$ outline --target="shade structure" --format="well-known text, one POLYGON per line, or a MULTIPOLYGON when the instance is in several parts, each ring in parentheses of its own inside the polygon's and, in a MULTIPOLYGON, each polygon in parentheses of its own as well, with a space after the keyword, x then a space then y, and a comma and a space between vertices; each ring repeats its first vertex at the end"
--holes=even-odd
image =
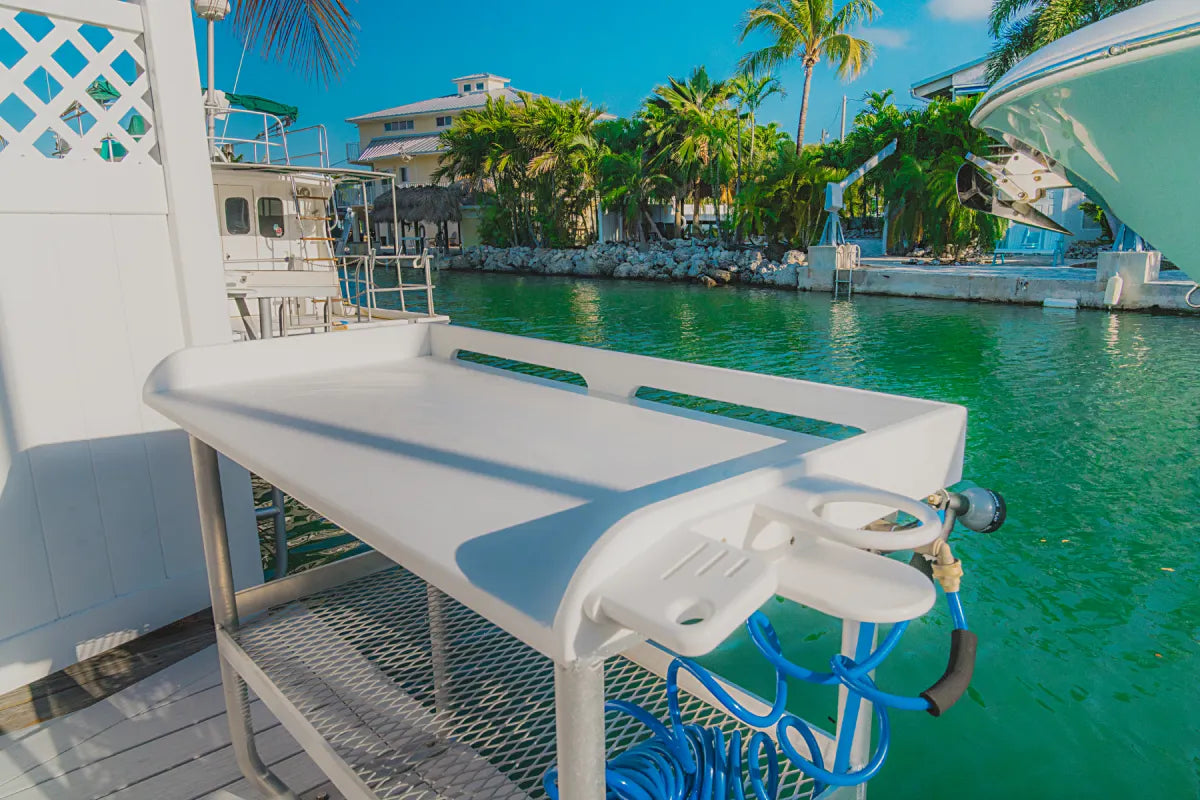
POLYGON ((400 220, 437 222, 458 221, 462 218, 462 205, 465 194, 459 186, 419 186, 400 188, 395 191, 396 201, 396 214, 393 213, 391 193, 385 192, 378 197, 373 204, 371 214, 372 220, 382 222, 392 222, 397 216, 400 220))

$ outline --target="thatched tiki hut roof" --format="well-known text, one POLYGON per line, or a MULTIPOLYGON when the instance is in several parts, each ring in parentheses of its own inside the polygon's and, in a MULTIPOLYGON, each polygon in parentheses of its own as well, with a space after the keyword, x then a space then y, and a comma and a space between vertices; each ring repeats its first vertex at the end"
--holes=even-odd
MULTIPOLYGON (((460 221, 462 216, 461 207, 465 194, 459 186, 420 186, 416 187, 396 188, 395 195, 399 220, 439 222, 460 221)), ((386 222, 393 222, 392 196, 391 192, 384 192, 374 201, 371 211, 371 221, 386 222)))

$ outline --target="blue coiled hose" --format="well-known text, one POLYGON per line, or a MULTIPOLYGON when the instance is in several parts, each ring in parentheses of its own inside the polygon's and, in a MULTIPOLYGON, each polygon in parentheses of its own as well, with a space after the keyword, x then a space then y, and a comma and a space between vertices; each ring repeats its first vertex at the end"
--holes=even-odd
MULTIPOLYGON (((652 736, 608 761, 605 777, 610 797, 629 800, 748 800, 745 789, 748 784, 754 800, 776 800, 780 783, 780 754, 815 783, 814 794, 820 794, 828 786, 854 786, 872 779, 884 765, 890 744, 888 709, 929 711, 931 703, 926 698, 895 695, 880 690, 869 676, 896 647, 909 622, 896 623, 875 650, 857 661, 839 653, 831 659, 831 672, 816 672, 792 663, 783 654, 778 635, 766 615, 757 611, 746 622, 751 641, 776 671, 776 696, 766 714, 755 714, 733 698, 721 683, 699 664, 680 656, 674 659, 667 670, 666 685, 670 729, 638 704, 617 700, 606 702, 605 710, 626 715, 644 725, 652 736), (826 768, 815 734, 807 723, 786 711, 788 677, 821 685, 844 685, 852 693, 872 704, 879 730, 877 747, 866 765, 857 770, 833 770, 826 768), (678 674, 681 669, 693 675, 736 720, 757 729, 746 741, 744 760, 742 732, 736 730, 727 739, 720 729, 683 723, 679 697, 678 674), (805 757, 793 745, 788 734, 793 730, 803 739, 812 758, 805 757), (775 742, 763 729, 775 728, 775 742)), ((967 630, 966 619, 958 592, 946 594, 955 630, 967 630)), ((557 768, 553 767, 544 775, 543 786, 551 800, 558 799, 557 768)))

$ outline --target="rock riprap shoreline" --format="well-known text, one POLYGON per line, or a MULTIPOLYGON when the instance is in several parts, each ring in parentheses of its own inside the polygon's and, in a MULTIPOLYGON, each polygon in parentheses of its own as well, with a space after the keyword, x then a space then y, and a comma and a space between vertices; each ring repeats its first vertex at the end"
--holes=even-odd
POLYGON ((616 243, 595 244, 584 249, 560 249, 517 247, 505 248, 486 246, 467 248, 463 253, 441 259, 439 267, 444 269, 591 277, 695 283, 711 287, 730 283, 796 289, 800 270, 807 263, 804 251, 787 251, 780 261, 771 261, 762 250, 734 250, 682 240, 675 240, 645 248, 616 243))
MULTIPOLYGON (((441 269, 517 274, 533 274, 686 283, 708 286, 739 285, 798 291, 831 292, 833 285, 832 262, 818 251, 812 264, 804 251, 786 251, 777 262, 760 249, 731 250, 711 244, 676 240, 642 247, 616 243, 597 244, 584 249, 473 247, 462 253, 437 259, 441 269)), ((929 259, 918 270, 907 264, 877 264, 853 272, 854 293, 1040 305, 1051 299, 1058 305, 1067 300, 1085 308, 1108 308, 1107 283, 1114 273, 1122 274, 1124 288, 1116 309, 1158 309, 1191 313, 1186 298, 1192 285, 1189 281, 1148 279, 1147 255, 1101 253, 1101 260, 1108 259, 1103 270, 1095 263, 1088 269, 1018 265, 956 264, 951 269, 929 259)))

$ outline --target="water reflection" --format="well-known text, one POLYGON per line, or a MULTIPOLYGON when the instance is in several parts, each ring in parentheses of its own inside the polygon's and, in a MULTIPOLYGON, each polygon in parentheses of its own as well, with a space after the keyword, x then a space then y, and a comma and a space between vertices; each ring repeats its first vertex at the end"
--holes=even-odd
POLYGON ((573 322, 576 327, 578 339, 581 343, 598 344, 605 341, 599 291, 594 283, 579 282, 570 288, 570 302, 573 322))
POLYGON ((1122 315, 1117 313, 1109 313, 1104 327, 1105 333, 1106 352, 1110 355, 1119 355, 1119 348, 1121 324, 1122 315))
POLYGON ((851 301, 839 301, 831 303, 829 333, 829 346, 835 360, 839 362, 843 369, 851 369, 860 362, 859 351, 859 326, 858 322, 859 308, 851 301))

